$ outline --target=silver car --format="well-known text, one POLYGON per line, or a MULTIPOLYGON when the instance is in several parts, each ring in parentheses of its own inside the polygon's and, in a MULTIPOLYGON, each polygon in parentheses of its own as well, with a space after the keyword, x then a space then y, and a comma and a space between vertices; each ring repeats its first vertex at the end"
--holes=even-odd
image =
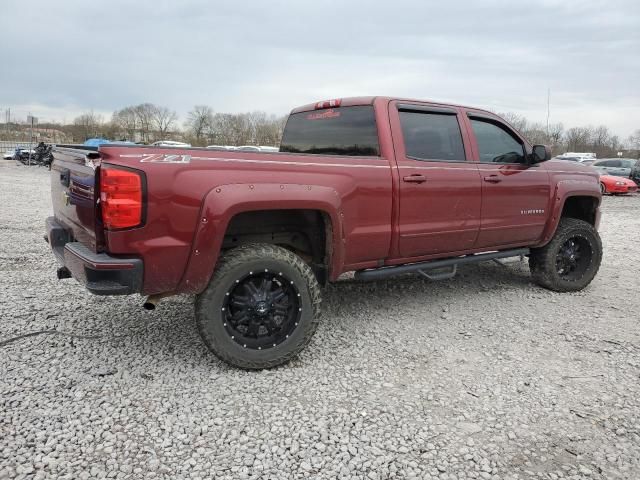
POLYGON ((609 158, 599 160, 593 163, 592 166, 602 173, 609 175, 618 176, 628 178, 632 178, 632 172, 634 173, 640 166, 640 160, 625 158, 609 158))

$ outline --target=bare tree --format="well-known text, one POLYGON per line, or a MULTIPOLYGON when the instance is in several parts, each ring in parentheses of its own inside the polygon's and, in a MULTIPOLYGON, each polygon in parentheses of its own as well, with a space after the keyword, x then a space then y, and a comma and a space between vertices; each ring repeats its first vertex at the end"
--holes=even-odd
POLYGON ((175 111, 173 111, 166 107, 157 106, 153 106, 152 113, 151 111, 153 125, 157 134, 155 138, 160 140, 165 139, 166 135, 177 120, 177 115, 175 111))
POLYGON ((144 103, 133 107, 136 116, 138 127, 142 142, 148 143, 151 141, 153 128, 155 105, 148 103, 144 103))
POLYGON ((556 147, 560 145, 562 141, 564 133, 564 127, 562 123, 556 123, 554 124, 550 124, 548 130, 548 136, 552 146, 556 147))
POLYGON ((102 116, 90 111, 75 118, 73 122, 74 128, 74 134, 73 132, 74 139, 80 140, 85 140, 89 138, 98 136, 99 130, 103 123, 102 116))
POLYGON ((592 130, 591 127, 574 127, 567 130, 565 138, 566 138, 567 145, 566 146, 568 151, 586 151, 590 148, 590 144, 591 134, 592 130))
POLYGON ((628 142, 630 147, 636 150, 640 150, 640 129, 636 129, 628 138, 628 142))
POLYGON ((188 114, 185 125, 189 131, 190 134, 194 136, 196 144, 202 144, 206 133, 210 130, 213 123, 213 111, 210 106, 200 105, 196 105, 188 114))
POLYGON ((529 124, 528 120, 523 116, 513 112, 507 112, 505 113, 499 113, 499 115, 516 129, 522 133, 522 132, 526 131, 529 124))
POLYGON ((134 107, 130 106, 114 112, 112 116, 112 124, 116 125, 117 135, 120 137, 133 141, 137 141, 138 123, 138 118, 134 107))

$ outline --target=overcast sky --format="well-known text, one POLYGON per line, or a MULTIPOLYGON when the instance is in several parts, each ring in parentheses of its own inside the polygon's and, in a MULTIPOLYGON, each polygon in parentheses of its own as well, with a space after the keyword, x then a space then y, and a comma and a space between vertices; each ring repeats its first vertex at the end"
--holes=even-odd
POLYGON ((546 121, 547 88, 551 89, 551 122, 563 122, 566 127, 605 124, 624 139, 640 125, 640 0, 427 1, 423 0, 369 1, 294 0, 244 1, 173 0, 101 1, 2 0, 2 27, 0 33, 0 109, 11 107, 19 118, 31 112, 45 120, 70 120, 89 108, 108 117, 114 109, 147 101, 175 109, 182 118, 194 104, 209 104, 215 111, 230 112, 261 110, 282 115, 295 106, 319 100, 358 95, 387 95, 442 100, 522 114, 535 121, 546 121))

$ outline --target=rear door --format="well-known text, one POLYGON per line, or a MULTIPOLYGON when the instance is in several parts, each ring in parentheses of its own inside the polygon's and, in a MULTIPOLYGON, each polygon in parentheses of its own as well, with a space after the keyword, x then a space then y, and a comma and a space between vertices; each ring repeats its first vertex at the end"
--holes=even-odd
POLYGON ((55 217, 68 231, 73 238, 93 250, 97 251, 96 238, 96 201, 95 172, 91 159, 86 156, 97 155, 98 152, 72 148, 55 148, 54 153, 54 160, 51 171, 51 191, 53 208, 55 217))
POLYGON ((481 226, 476 244, 476 248, 490 248, 531 242, 541 237, 549 214, 550 190, 549 176, 543 164, 530 165, 527 161, 527 147, 524 141, 508 126, 498 118, 481 112, 468 111, 466 120, 472 140, 474 158, 478 163, 482 186, 481 226))
POLYGON ((392 102, 389 110, 399 179, 398 234, 398 252, 401 257, 416 257, 435 254, 450 253, 469 249, 474 245, 480 226, 481 190, 480 179, 477 165, 468 161, 459 118, 459 109, 418 103, 392 102))

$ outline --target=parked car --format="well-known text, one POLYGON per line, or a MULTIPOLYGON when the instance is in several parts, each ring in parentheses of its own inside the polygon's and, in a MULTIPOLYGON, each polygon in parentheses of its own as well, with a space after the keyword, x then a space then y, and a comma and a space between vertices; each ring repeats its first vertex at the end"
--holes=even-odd
POLYGON ((640 184, 640 160, 638 160, 627 158, 606 158, 594 162, 592 166, 602 173, 620 177, 631 178, 636 184, 640 184))
POLYGON ((15 154, 14 150, 7 150, 3 155, 3 159, 8 160, 10 160, 14 158, 14 154, 15 154))
POLYGON ((498 115, 480 109, 433 102, 384 97, 360 97, 319 102, 293 109, 285 126, 279 152, 231 151, 179 148, 169 152, 161 148, 118 145, 56 149, 51 181, 54 216, 46 219, 47 239, 60 264, 58 278, 74 277, 91 292, 100 295, 144 294, 147 308, 154 308, 160 298, 183 293, 196 294, 195 315, 201 338, 213 353, 234 366, 250 369, 270 368, 289 361, 309 343, 318 325, 323 285, 353 270, 357 280, 377 280, 414 271, 434 280, 453 277, 460 265, 527 254, 534 281, 548 289, 563 292, 582 290, 595 278, 603 253, 598 231, 601 195, 596 170, 576 163, 551 161, 549 147, 531 145, 498 115))
POLYGON ((261 151, 261 148, 257 146, 247 145, 243 146, 240 146, 235 149, 239 151, 259 152, 261 151))
POLYGON ((556 159, 573 161, 586 164, 590 164, 596 160, 596 156, 595 153, 585 153, 569 152, 565 153, 557 156, 556 159))
POLYGON ((556 160, 564 160, 570 162, 576 162, 580 163, 584 165, 589 165, 593 164, 594 161, 595 163, 595 159, 591 157, 572 157, 562 156, 558 156, 553 158, 556 160))
POLYGON ((187 143, 174 141, 166 140, 161 140, 163 141, 158 141, 151 144, 151 146, 162 147, 175 147, 186 148, 191 147, 191 145, 187 143))
POLYGON ((599 177, 601 192, 604 194, 608 193, 611 194, 619 194, 634 193, 639 189, 635 182, 628 178, 604 174, 599 177))

